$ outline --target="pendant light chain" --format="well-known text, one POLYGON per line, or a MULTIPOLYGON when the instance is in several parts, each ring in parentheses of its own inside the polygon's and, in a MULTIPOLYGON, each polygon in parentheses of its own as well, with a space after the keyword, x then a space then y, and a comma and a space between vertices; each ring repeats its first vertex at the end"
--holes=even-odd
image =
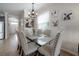
POLYGON ((32 3, 32 10, 34 10, 34 3, 32 3))

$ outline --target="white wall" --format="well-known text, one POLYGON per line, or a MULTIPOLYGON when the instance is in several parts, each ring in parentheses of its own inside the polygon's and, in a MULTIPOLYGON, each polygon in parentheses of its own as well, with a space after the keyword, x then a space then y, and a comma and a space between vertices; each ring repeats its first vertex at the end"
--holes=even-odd
MULTIPOLYGON (((53 10, 51 11, 56 10, 58 13, 58 15, 60 22, 61 23, 64 25, 61 25, 65 28, 63 30, 64 32, 62 36, 63 39, 62 48, 64 48, 68 50, 73 52, 78 53, 78 49, 79 37, 79 4, 47 4, 44 6, 39 10, 38 9, 39 13, 39 14, 44 12, 48 10, 49 11, 53 10), (71 21, 65 22, 63 22, 63 23, 61 21, 63 18, 62 19, 63 14, 62 16, 63 12, 65 12, 66 11, 72 11, 72 16, 71 21)), ((53 28, 50 28, 54 30, 52 30, 54 33, 55 29, 53 28)), ((52 18, 52 20, 53 20, 53 19, 52 18)), ((58 28, 58 30, 59 30, 59 29, 58 28)), ((53 35, 53 34, 52 33, 52 35, 53 35)))

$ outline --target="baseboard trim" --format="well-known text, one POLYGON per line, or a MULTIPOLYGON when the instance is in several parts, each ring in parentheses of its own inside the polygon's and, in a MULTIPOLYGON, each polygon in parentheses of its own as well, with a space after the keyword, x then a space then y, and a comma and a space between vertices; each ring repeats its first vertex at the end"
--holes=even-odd
POLYGON ((78 56, 78 54, 76 53, 63 48, 61 48, 61 51, 63 51, 73 56, 78 56))

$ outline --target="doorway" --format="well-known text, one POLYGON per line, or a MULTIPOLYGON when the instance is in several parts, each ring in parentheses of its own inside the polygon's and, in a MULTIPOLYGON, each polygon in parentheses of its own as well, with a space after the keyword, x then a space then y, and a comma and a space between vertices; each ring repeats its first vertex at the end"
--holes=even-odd
POLYGON ((10 18, 9 19, 9 34, 13 34, 17 32, 15 31, 19 29, 18 28, 19 22, 17 18, 12 17, 10 18))

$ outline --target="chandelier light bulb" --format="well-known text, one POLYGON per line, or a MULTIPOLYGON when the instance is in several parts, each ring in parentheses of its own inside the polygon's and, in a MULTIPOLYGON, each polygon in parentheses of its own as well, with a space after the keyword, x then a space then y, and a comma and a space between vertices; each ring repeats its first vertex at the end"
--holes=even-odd
POLYGON ((37 12, 36 15, 38 15, 37 12))
POLYGON ((27 13, 30 14, 30 12, 27 13))
POLYGON ((34 14, 34 10, 32 13, 34 14))

